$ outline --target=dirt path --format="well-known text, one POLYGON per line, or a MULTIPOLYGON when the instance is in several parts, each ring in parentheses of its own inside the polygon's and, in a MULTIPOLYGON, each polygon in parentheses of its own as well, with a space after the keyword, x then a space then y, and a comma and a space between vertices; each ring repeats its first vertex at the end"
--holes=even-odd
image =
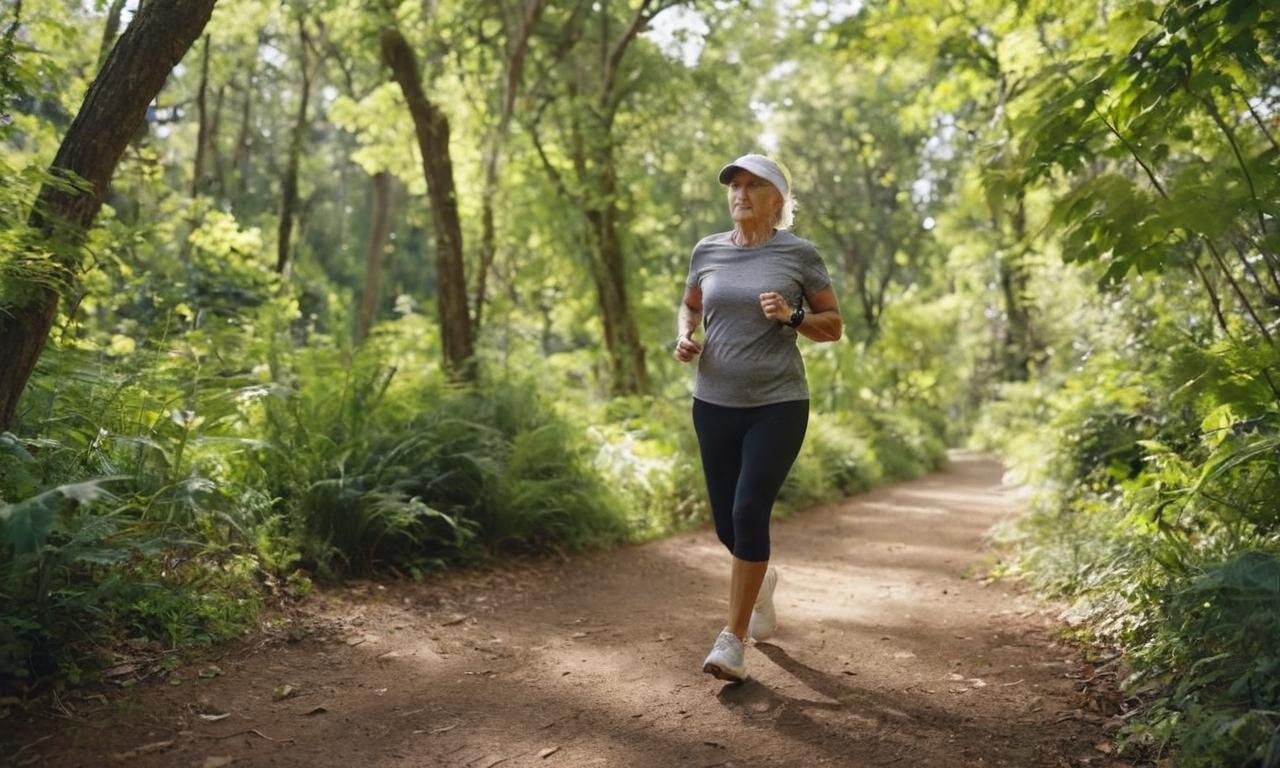
POLYGON ((461 768, 536 766, 947 766, 1122 766, 1094 746, 1107 747, 1099 717, 1081 711, 1076 654, 1055 642, 1055 623, 1015 588, 982 580, 982 537, 990 526, 1016 509, 1019 498, 999 485, 1000 465, 973 454, 954 453, 948 470, 803 514, 773 526, 780 627, 774 640, 748 650, 749 682, 728 686, 700 673, 700 663, 725 619, 728 560, 709 529, 648 545, 487 573, 455 575, 426 585, 364 585, 311 600, 308 611, 329 629, 297 642, 260 642, 239 647, 218 662, 222 675, 202 680, 197 666, 177 671, 181 685, 149 680, 102 702, 63 702, 78 719, 24 723, 14 716, 2 721, 4 757, 31 743, 15 762, 65 766, 447 766, 461 768), (291 696, 273 702, 273 689, 291 684, 291 696))

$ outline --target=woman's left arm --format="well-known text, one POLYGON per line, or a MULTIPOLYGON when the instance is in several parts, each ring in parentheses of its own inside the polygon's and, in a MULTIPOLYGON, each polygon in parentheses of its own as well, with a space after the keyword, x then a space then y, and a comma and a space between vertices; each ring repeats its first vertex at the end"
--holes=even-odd
POLYGON ((806 312, 801 324, 797 327, 797 331, 809 339, 820 342, 835 341, 841 338, 843 325, 836 295, 832 286, 829 285, 807 299, 811 310, 806 312))

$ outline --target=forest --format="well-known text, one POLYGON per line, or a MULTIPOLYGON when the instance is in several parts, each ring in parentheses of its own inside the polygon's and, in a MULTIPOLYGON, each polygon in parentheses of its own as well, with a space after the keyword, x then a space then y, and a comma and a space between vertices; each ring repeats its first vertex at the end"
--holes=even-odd
POLYGON ((350 578, 429 580, 442 571, 657 539, 710 521, 689 404, 693 372, 673 358, 676 311, 695 242, 731 227, 717 169, 744 152, 767 152, 790 167, 798 202, 794 231, 819 247, 840 298, 845 337, 831 344, 801 343, 813 399, 807 442, 782 491, 780 515, 938 469, 956 445, 1002 456, 1009 480, 1033 488, 1029 512, 998 527, 996 573, 1070 607, 1072 639, 1112 662, 1124 695, 1139 704, 1117 739, 1121 752, 1191 766, 1280 767, 1280 36, 1280 8, 1265 0, 378 0, 5 0, 0 6, 0 691, 15 703, 97 679, 112 647, 138 638, 179 653, 243 637, 269 611, 350 578))

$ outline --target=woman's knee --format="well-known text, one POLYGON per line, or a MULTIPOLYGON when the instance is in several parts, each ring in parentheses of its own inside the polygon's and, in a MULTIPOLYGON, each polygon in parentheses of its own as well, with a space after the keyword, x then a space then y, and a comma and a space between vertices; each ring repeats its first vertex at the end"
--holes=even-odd
POLYGON ((715 517, 715 527, 717 536, 721 543, 732 553, 735 551, 735 529, 732 518, 728 514, 715 517))
POLYGON ((731 553, 735 553, 735 538, 732 532, 719 529, 717 529, 717 535, 719 540, 726 548, 731 553))
POLYGON ((740 559, 755 562, 768 560, 770 551, 769 520, 772 504, 758 502, 742 504, 734 509, 734 543, 732 549, 734 555, 740 559))
POLYGON ((731 550, 735 558, 750 562, 764 562, 770 560, 770 543, 767 531, 765 531, 763 536, 740 537, 731 550))

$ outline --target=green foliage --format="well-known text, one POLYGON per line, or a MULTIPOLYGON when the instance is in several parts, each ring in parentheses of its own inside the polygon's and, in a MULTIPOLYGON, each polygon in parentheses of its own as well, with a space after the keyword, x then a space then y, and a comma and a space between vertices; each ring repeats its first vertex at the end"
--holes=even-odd
POLYGON ((1266 400, 1266 386, 1231 373, 1236 346, 1201 347, 1183 344, 1139 379, 1111 354, 1096 354, 1055 389, 1035 383, 1006 386, 1002 405, 988 409, 979 424, 1015 458, 1017 471, 1040 486, 1034 512, 1005 535, 1018 554, 1013 568, 1042 589, 1072 599, 1075 611, 1103 641, 1120 645, 1131 671, 1129 690, 1157 693, 1125 733, 1129 748, 1177 749, 1188 766, 1260 765, 1279 721, 1274 710, 1280 671, 1273 645, 1280 614, 1280 521, 1273 501, 1280 492, 1280 413, 1266 400), (1191 358, 1212 358, 1216 363, 1195 366, 1196 378, 1184 380, 1191 358))
POLYGON ((1274 705, 1280 698, 1280 653, 1274 640, 1280 632, 1280 554, 1244 550, 1225 562, 1217 563, 1169 595, 1160 613, 1160 626, 1144 651, 1159 649, 1162 669, 1186 671, 1172 676, 1169 693, 1151 704, 1157 725, 1142 735, 1176 743, 1189 766, 1215 766, 1237 758, 1251 765, 1263 765, 1273 735, 1280 727, 1280 716, 1274 705))

